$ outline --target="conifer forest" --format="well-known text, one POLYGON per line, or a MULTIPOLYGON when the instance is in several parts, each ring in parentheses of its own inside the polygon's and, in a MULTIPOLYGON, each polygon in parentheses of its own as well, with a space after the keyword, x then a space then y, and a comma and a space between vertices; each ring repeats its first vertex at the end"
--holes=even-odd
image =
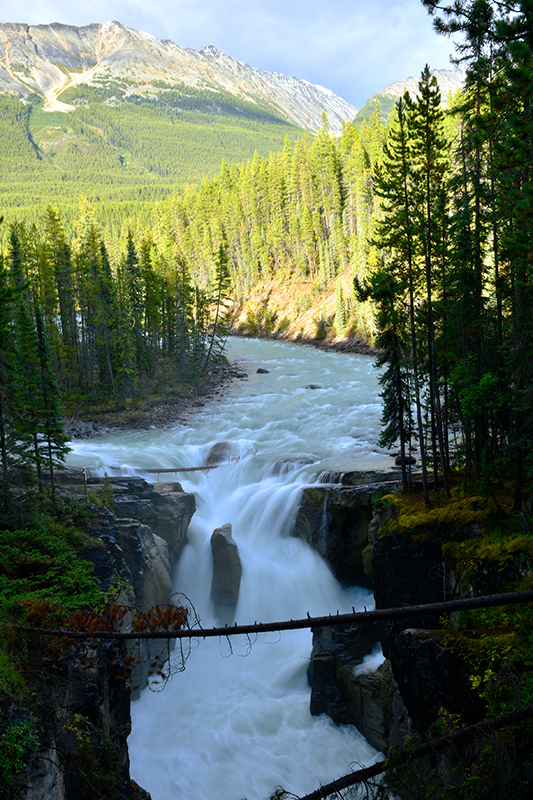
POLYGON ((12 369, 28 376, 27 357, 53 378, 54 390, 39 405, 82 396, 117 403, 133 396, 162 358, 173 363, 181 377, 195 379, 214 355, 211 338, 218 340, 229 298, 238 303, 263 281, 304 282, 309 292, 297 294, 291 311, 296 317, 317 296, 335 292, 335 314, 317 320, 318 335, 358 333, 379 347, 384 408, 383 445, 399 442, 403 452, 418 441, 425 486, 460 465, 469 477, 488 475, 496 468, 513 470, 516 504, 519 508, 532 431, 531 348, 532 178, 530 174, 533 21, 528 3, 508 4, 480 1, 444 7, 425 1, 442 34, 462 34, 458 58, 467 69, 466 89, 456 96, 442 99, 427 66, 422 73, 417 96, 401 98, 387 120, 382 120, 379 104, 359 128, 347 121, 340 137, 330 135, 326 116, 316 137, 306 134, 267 157, 256 155, 248 162, 223 164, 219 176, 196 183, 152 206, 150 222, 125 218, 110 231, 97 217, 106 215, 105 201, 97 210, 82 197, 77 221, 63 219, 52 202, 32 223, 21 219, 4 225, 2 359, 5 378, 2 390, 3 457, 9 460, 8 427, 15 424, 10 408, 22 407, 15 394, 38 390, 21 386, 12 369), (30 333, 35 338, 32 357, 26 345, 30 333))

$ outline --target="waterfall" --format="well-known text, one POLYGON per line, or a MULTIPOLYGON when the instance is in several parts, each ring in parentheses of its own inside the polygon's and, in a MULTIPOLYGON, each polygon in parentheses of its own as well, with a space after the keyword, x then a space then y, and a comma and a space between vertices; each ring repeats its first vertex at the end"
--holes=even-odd
MULTIPOLYGON (((315 483, 325 471, 389 467, 388 459, 376 448, 380 413, 379 390, 371 359, 362 356, 328 353, 282 343, 239 339, 231 342, 229 357, 237 359, 250 378, 236 383, 219 400, 213 400, 189 423, 170 430, 117 434, 74 444, 69 462, 117 474, 142 474, 142 468, 200 465, 215 442, 229 441, 229 461, 213 470, 177 476, 186 491, 195 493, 198 507, 189 528, 188 541, 173 576, 174 590, 188 596, 204 628, 216 624, 210 593, 212 574, 210 539, 213 530, 230 521, 242 562, 242 578, 235 618, 238 623, 295 618, 373 606, 370 592, 359 588, 342 589, 322 559, 302 541, 290 536, 303 486, 315 483), (257 367, 268 368, 268 374, 256 374, 257 367)), ((326 717, 313 718, 309 711, 309 690, 306 674, 311 648, 309 630, 194 642, 184 671, 174 676, 162 691, 145 690, 132 706, 133 727, 129 742, 132 777, 158 800, 263 800, 277 785, 300 796, 362 764, 371 763, 378 755, 351 726, 336 726, 326 717)))

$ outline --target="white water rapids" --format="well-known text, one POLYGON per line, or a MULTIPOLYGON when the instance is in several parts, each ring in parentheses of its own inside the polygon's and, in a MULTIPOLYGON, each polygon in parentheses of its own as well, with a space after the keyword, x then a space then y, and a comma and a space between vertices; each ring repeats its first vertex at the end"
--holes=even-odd
MULTIPOLYGON (((205 628, 215 624, 210 594, 212 571, 210 537, 214 529, 230 521, 244 568, 235 619, 239 623, 269 621, 347 611, 372 605, 371 593, 362 589, 343 590, 319 556, 300 540, 287 536, 296 514, 302 485, 316 483, 321 473, 328 470, 390 468, 390 461, 377 447, 381 406, 376 372, 369 357, 320 351, 312 348, 262 340, 233 339, 228 344, 228 354, 250 377, 238 380, 191 418, 191 427, 103 435, 92 440, 74 441, 68 464, 94 467, 99 473, 143 475, 142 469, 200 465, 211 446, 222 439, 231 442, 231 463, 209 471, 168 476, 196 495, 197 509, 189 529, 188 541, 173 578, 175 591, 187 594, 205 628), (312 456, 312 465, 295 456, 312 456), (255 374, 258 367, 269 370, 268 374, 255 374)), ((300 796, 360 765, 372 763, 378 755, 351 726, 335 726, 327 717, 311 717, 306 672, 311 649, 311 633, 306 630, 263 635, 251 644, 244 637, 232 643, 232 653, 226 641, 206 640, 194 647, 184 672, 174 676, 160 694, 146 689, 132 705, 133 728, 129 741, 132 777, 151 793, 153 800, 263 800, 277 785, 300 796)))

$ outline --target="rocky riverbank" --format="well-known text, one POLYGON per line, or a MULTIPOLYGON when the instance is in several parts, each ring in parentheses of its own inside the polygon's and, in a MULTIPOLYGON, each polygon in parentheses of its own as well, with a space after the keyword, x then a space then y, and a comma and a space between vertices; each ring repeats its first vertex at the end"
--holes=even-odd
MULTIPOLYGON (((191 386, 187 393, 150 400, 139 400, 136 404, 130 403, 118 410, 84 414, 76 413, 63 419, 65 433, 72 439, 83 439, 117 431, 163 429, 182 424, 186 425, 190 424, 196 412, 204 406, 206 402, 224 393, 225 388, 233 381, 242 376, 242 370, 239 365, 222 359, 212 366, 207 376, 195 386, 191 386)), ((353 353, 375 357, 380 353, 359 337, 337 338, 321 338, 300 336, 290 337, 286 335, 276 333, 257 337, 311 346, 324 350, 346 353, 353 353)), ((237 336, 253 335, 234 329, 230 334, 237 336)))
MULTIPOLYGON (((327 713, 335 722, 354 724, 375 747, 385 752, 409 741, 427 741, 528 702, 530 680, 529 610, 516 607, 450 620, 429 614, 391 623, 324 628, 315 632, 309 674, 312 713, 327 713)), ((393 482, 358 486, 363 476, 354 475, 355 488, 335 484, 305 489, 294 531, 318 550, 341 580, 350 585, 371 581, 377 608, 423 605, 464 597, 494 594, 528 586, 533 577, 533 546, 518 519, 518 526, 496 522, 490 504, 480 498, 465 499, 459 489, 451 499, 435 501, 430 512, 414 494, 402 505, 393 482)), ((440 792, 457 783, 458 797, 529 798, 533 783, 530 755, 533 738, 527 725, 510 732, 447 749, 395 774, 394 796, 405 797, 449 796, 440 792), (475 795, 462 793, 470 776, 481 791, 475 795)))
POLYGON ((139 400, 136 404, 130 403, 119 409, 96 413, 90 411, 87 415, 76 413, 63 419, 65 433, 72 439, 81 439, 124 430, 139 430, 162 429, 173 427, 179 424, 190 424, 191 419, 198 410, 203 407, 208 400, 223 393, 225 387, 239 376, 241 371, 236 364, 232 364, 226 361, 220 361, 213 365, 206 377, 184 393, 151 400, 139 400))
MULTIPOLYGON (((156 653, 160 664, 165 661, 164 645, 131 647, 115 639, 92 644, 63 636, 58 640, 33 635, 31 640, 21 639, 21 646, 25 648, 25 699, 18 701, 0 686, 0 746, 3 757, 15 759, 18 746, 26 761, 26 769, 13 762, 16 779, 3 784, 4 770, 0 771, 0 795, 25 800, 149 800, 149 794, 130 780, 127 738, 130 732, 130 699, 132 689, 146 683, 148 671, 156 653), (11 750, 5 751, 7 734, 33 738, 14 740, 11 750)), ((169 603, 172 589, 171 571, 185 543, 188 525, 195 509, 195 497, 184 492, 178 483, 152 485, 139 478, 86 479, 83 470, 69 470, 57 474, 56 502, 70 509, 73 522, 86 543, 78 556, 92 564, 99 587, 103 592, 123 593, 119 601, 142 612, 169 603)), ((123 619, 123 631, 134 613, 129 611, 123 619)))
POLYGON ((351 353, 373 356, 379 355, 381 351, 359 336, 342 337, 322 336, 315 336, 283 332, 255 333, 242 327, 231 329, 231 335, 235 336, 261 338, 312 346, 320 349, 338 352, 351 353))

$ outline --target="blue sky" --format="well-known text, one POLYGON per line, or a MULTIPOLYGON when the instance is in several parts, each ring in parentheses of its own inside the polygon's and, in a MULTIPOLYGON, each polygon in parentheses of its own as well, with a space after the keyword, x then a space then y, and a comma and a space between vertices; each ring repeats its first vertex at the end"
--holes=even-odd
POLYGON ((79 26, 114 19, 129 27, 145 31, 161 39, 171 39, 177 44, 199 50, 209 43, 236 59, 263 70, 270 70, 305 79, 329 88, 359 108, 373 94, 394 81, 418 75, 427 62, 433 68, 448 68, 454 43, 433 33, 431 19, 418 0, 75 0, 0 0, 0 22, 22 22, 30 24, 57 22, 79 26))

